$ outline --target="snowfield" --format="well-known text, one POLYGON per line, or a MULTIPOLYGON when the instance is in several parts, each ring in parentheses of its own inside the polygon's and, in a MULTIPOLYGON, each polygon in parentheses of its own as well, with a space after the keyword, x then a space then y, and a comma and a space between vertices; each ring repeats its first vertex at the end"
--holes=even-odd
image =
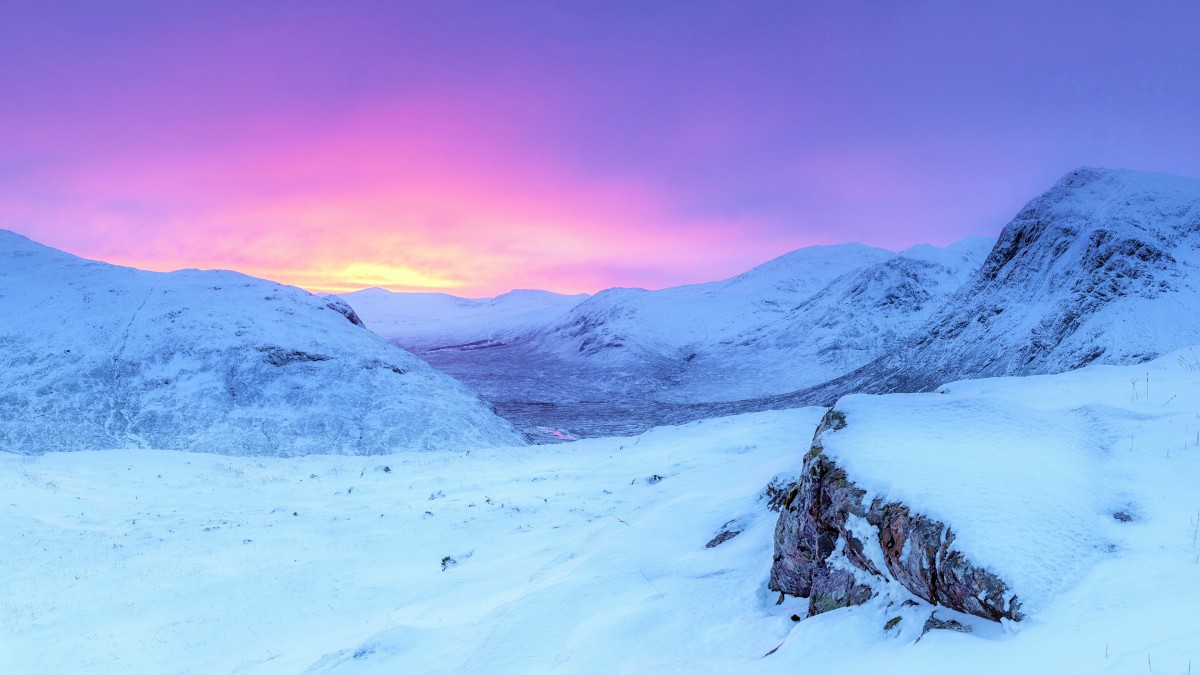
POLYGON ((766 588, 776 516, 761 495, 773 476, 799 470, 823 408, 762 412, 655 429, 636 437, 592 439, 563 445, 372 456, 245 457, 139 450, 0 456, 0 567, 0 661, 5 672, 198 673, 596 672, 1183 673, 1200 667, 1200 351, 1198 347, 1135 366, 1096 366, 1066 374, 950 383, 939 393, 845 398, 846 428, 828 436, 828 451, 866 488, 898 499, 951 525, 963 550, 1006 578, 1027 601, 1025 621, 999 625, 938 608, 938 618, 960 620, 975 632, 920 631, 932 609, 893 584, 871 602, 796 622, 808 601, 789 597, 780 606, 766 588), (708 548, 723 529, 741 533, 708 548))
POLYGON ((817 408, 725 419, 650 432, 638 438, 600 439, 566 445, 362 458, 331 456, 252 458, 145 450, 0 456, 2 565, 7 579, 0 587, 0 660, 6 672, 218 673, 237 672, 523 672, 601 669, 606 664, 744 663, 778 645, 791 627, 790 610, 776 607, 764 591, 774 518, 758 495, 774 474, 787 469, 823 411, 817 408), (747 531, 713 550, 704 547, 724 523, 740 517, 747 531))

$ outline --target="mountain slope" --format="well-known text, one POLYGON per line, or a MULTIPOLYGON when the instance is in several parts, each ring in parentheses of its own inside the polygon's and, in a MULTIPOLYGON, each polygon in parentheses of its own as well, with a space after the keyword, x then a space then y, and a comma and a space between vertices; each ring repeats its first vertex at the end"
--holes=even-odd
POLYGON ((526 336, 527 340, 536 340, 545 352, 602 360, 622 358, 623 353, 686 357, 697 349, 731 339, 748 329, 777 319, 843 274, 892 258, 895 253, 859 244, 843 244, 832 246, 816 246, 797 250, 758 266, 745 273, 723 281, 675 287, 656 291, 624 288, 607 289, 576 305, 568 314, 536 335, 526 336))
MULTIPOLYGON (((558 313, 546 308, 519 329, 477 311, 438 347, 423 339, 397 338, 394 342, 417 353, 437 367, 476 387, 508 417, 528 432, 545 426, 583 435, 634 433, 659 424, 697 419, 714 410, 710 405, 785 393, 844 374, 887 351, 912 326, 920 322, 978 266, 992 242, 979 237, 948 248, 918 247, 899 254, 858 244, 806 248, 784 255, 729 280, 652 291, 622 288, 605 290, 558 313)), ((371 305, 371 290, 342 297, 362 310, 369 326, 387 336, 401 334, 401 329, 375 317, 388 316, 371 305)), ((426 331, 434 321, 427 317, 408 330, 409 336, 426 331)), ((398 306, 404 297, 383 298, 398 306)))
POLYGON ((367 331, 346 303, 286 286, 226 271, 147 272, 81 259, 0 230, 0 449, 19 453, 129 447, 198 450, 231 454, 378 453, 400 450, 522 444, 523 439, 471 390, 367 331))
POLYGON ((797 401, 831 401, 843 392, 928 391, 951 379, 1062 372, 1092 363, 1125 364, 1148 360, 1168 351, 1200 341, 1200 187, 1200 180, 1143 172, 1083 168, 1069 173, 1048 191, 1028 203, 1006 228, 978 273, 917 331, 891 352, 848 376, 794 396, 797 401))
POLYGON ((858 368, 894 347, 926 319, 977 270, 994 241, 976 236, 944 248, 927 246, 915 247, 883 261, 841 276, 775 321, 757 327, 698 354, 677 400, 735 400, 789 391, 827 381, 858 368), (699 397, 701 388, 709 390, 707 396, 699 397))

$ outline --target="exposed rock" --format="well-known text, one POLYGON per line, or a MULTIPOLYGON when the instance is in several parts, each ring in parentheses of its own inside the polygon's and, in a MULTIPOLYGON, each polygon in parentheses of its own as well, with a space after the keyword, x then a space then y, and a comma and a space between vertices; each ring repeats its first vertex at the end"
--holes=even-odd
POLYGON ((365 324, 350 305, 344 300, 336 296, 328 295, 323 297, 327 300, 325 307, 341 314, 346 317, 347 320, 354 325, 365 328, 365 324))
POLYGON ((933 630, 948 630, 965 633, 969 633, 973 632, 973 628, 958 621, 953 619, 947 620, 941 620, 936 617, 935 613, 931 613, 930 617, 923 623, 922 636, 933 630))
POLYGON ((880 586, 894 580, 925 601, 995 621, 1002 618, 1021 620, 1020 605, 1003 580, 991 572, 974 565, 952 546, 956 536, 946 525, 913 511, 906 505, 877 498, 866 504, 866 491, 855 485, 841 468, 824 454, 821 436, 846 427, 845 414, 832 409, 819 424, 800 479, 784 498, 775 536, 775 552, 769 585, 772 590, 810 599, 809 616, 868 601, 880 586), (864 520, 873 530, 869 536, 862 532, 864 520), (882 560, 886 568, 881 570, 874 561, 882 560))
POLYGON ((706 544, 706 548, 713 548, 731 539, 741 533, 745 527, 745 519, 739 518, 727 522, 723 525, 714 537, 706 544))
POLYGON ((874 596, 874 591, 871 586, 859 583, 854 573, 849 570, 828 566, 812 578, 808 616, 813 616, 839 608, 863 604, 874 596))
MULTIPOLYGON (((826 564, 846 530, 846 515, 866 516, 861 501, 865 493, 848 484, 844 473, 824 457, 820 443, 821 434, 830 429, 839 429, 845 426, 844 415, 832 409, 822 420, 814 437, 812 449, 805 461, 801 478, 785 499, 776 530, 775 557, 770 580, 770 589, 797 596, 810 598, 810 615, 847 605, 837 602, 861 598, 863 594, 854 591, 852 577, 846 569, 835 570, 826 564), (819 583, 817 600, 813 598, 814 586, 819 583)), ((853 548, 853 537, 846 531, 848 548, 853 548)), ((861 557, 850 551, 847 556, 861 557)))
POLYGON ((759 501, 766 501, 769 509, 777 513, 781 511, 792 489, 799 479, 798 474, 790 473, 775 475, 759 495, 759 501))

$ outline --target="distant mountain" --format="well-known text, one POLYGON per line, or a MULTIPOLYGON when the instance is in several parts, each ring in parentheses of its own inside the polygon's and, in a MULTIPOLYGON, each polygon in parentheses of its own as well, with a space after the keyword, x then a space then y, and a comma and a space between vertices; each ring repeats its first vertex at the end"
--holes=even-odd
MULTIPOLYGON (((482 311, 484 301, 439 298, 439 303, 471 308, 438 345, 426 337, 446 325, 435 311, 423 318, 401 319, 421 299, 366 291, 342 296, 364 316, 368 326, 477 388, 517 425, 532 432, 542 425, 582 434, 632 433, 660 423, 705 417, 705 405, 780 394, 837 377, 879 356, 927 316, 976 269, 990 247, 990 239, 968 239, 947 249, 916 247, 900 254, 855 243, 799 249, 728 280, 653 291, 617 288, 583 299, 546 295, 534 297, 536 307, 513 322, 509 313, 482 311)), ((491 302, 502 306, 506 295, 491 302)))
POLYGON ((1004 230, 981 269, 926 322, 890 352, 846 376, 793 396, 795 402, 830 402, 844 392, 926 391, 955 379, 1062 372, 1093 363, 1124 364, 1141 362, 1200 340, 1200 180, 1153 173, 1085 168, 1070 172, 1045 193, 1030 201, 1004 230))
POLYGON ((930 317, 936 309, 976 271, 995 240, 975 236, 946 247, 918 246, 838 277, 780 317, 697 353, 676 401, 730 401, 779 393, 817 384, 850 372, 898 345, 915 328, 930 317))
POLYGON ((425 349, 456 345, 479 346, 503 341, 511 335, 532 330, 547 324, 588 298, 588 294, 564 295, 538 290, 515 290, 493 298, 464 298, 442 293, 400 293, 378 288, 369 288, 339 296, 351 305, 375 333, 408 349, 425 349))
POLYGON ((537 342, 540 349, 566 357, 575 357, 620 363, 638 355, 685 359, 697 350, 732 339, 748 329, 777 320, 842 274, 895 257, 893 252, 857 244, 818 246, 793 251, 728 280, 669 288, 656 291, 625 288, 607 289, 580 303, 555 322, 520 339, 537 342))
POLYGON ((470 389, 368 331, 351 308, 336 298, 319 297, 295 288, 224 271, 149 272, 84 260, 0 229, 0 450, 21 453, 135 447, 193 450, 231 454, 384 453, 399 449, 451 449, 524 443, 523 437, 470 389))

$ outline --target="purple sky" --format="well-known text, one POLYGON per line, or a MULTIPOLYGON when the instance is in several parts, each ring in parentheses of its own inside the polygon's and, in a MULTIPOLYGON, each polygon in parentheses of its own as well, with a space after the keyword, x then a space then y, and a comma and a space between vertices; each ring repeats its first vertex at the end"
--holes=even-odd
POLYGON ((995 235, 1025 202, 1076 165, 1124 167, 1200 176, 1200 3, 740 2, 20 2, 0 4, 0 226, 81 255, 153 269, 222 266, 326 291, 372 285, 489 296, 518 286, 589 292, 613 285, 656 287, 723 278, 802 245, 856 241, 895 249, 918 243, 946 244, 968 235, 995 235))

